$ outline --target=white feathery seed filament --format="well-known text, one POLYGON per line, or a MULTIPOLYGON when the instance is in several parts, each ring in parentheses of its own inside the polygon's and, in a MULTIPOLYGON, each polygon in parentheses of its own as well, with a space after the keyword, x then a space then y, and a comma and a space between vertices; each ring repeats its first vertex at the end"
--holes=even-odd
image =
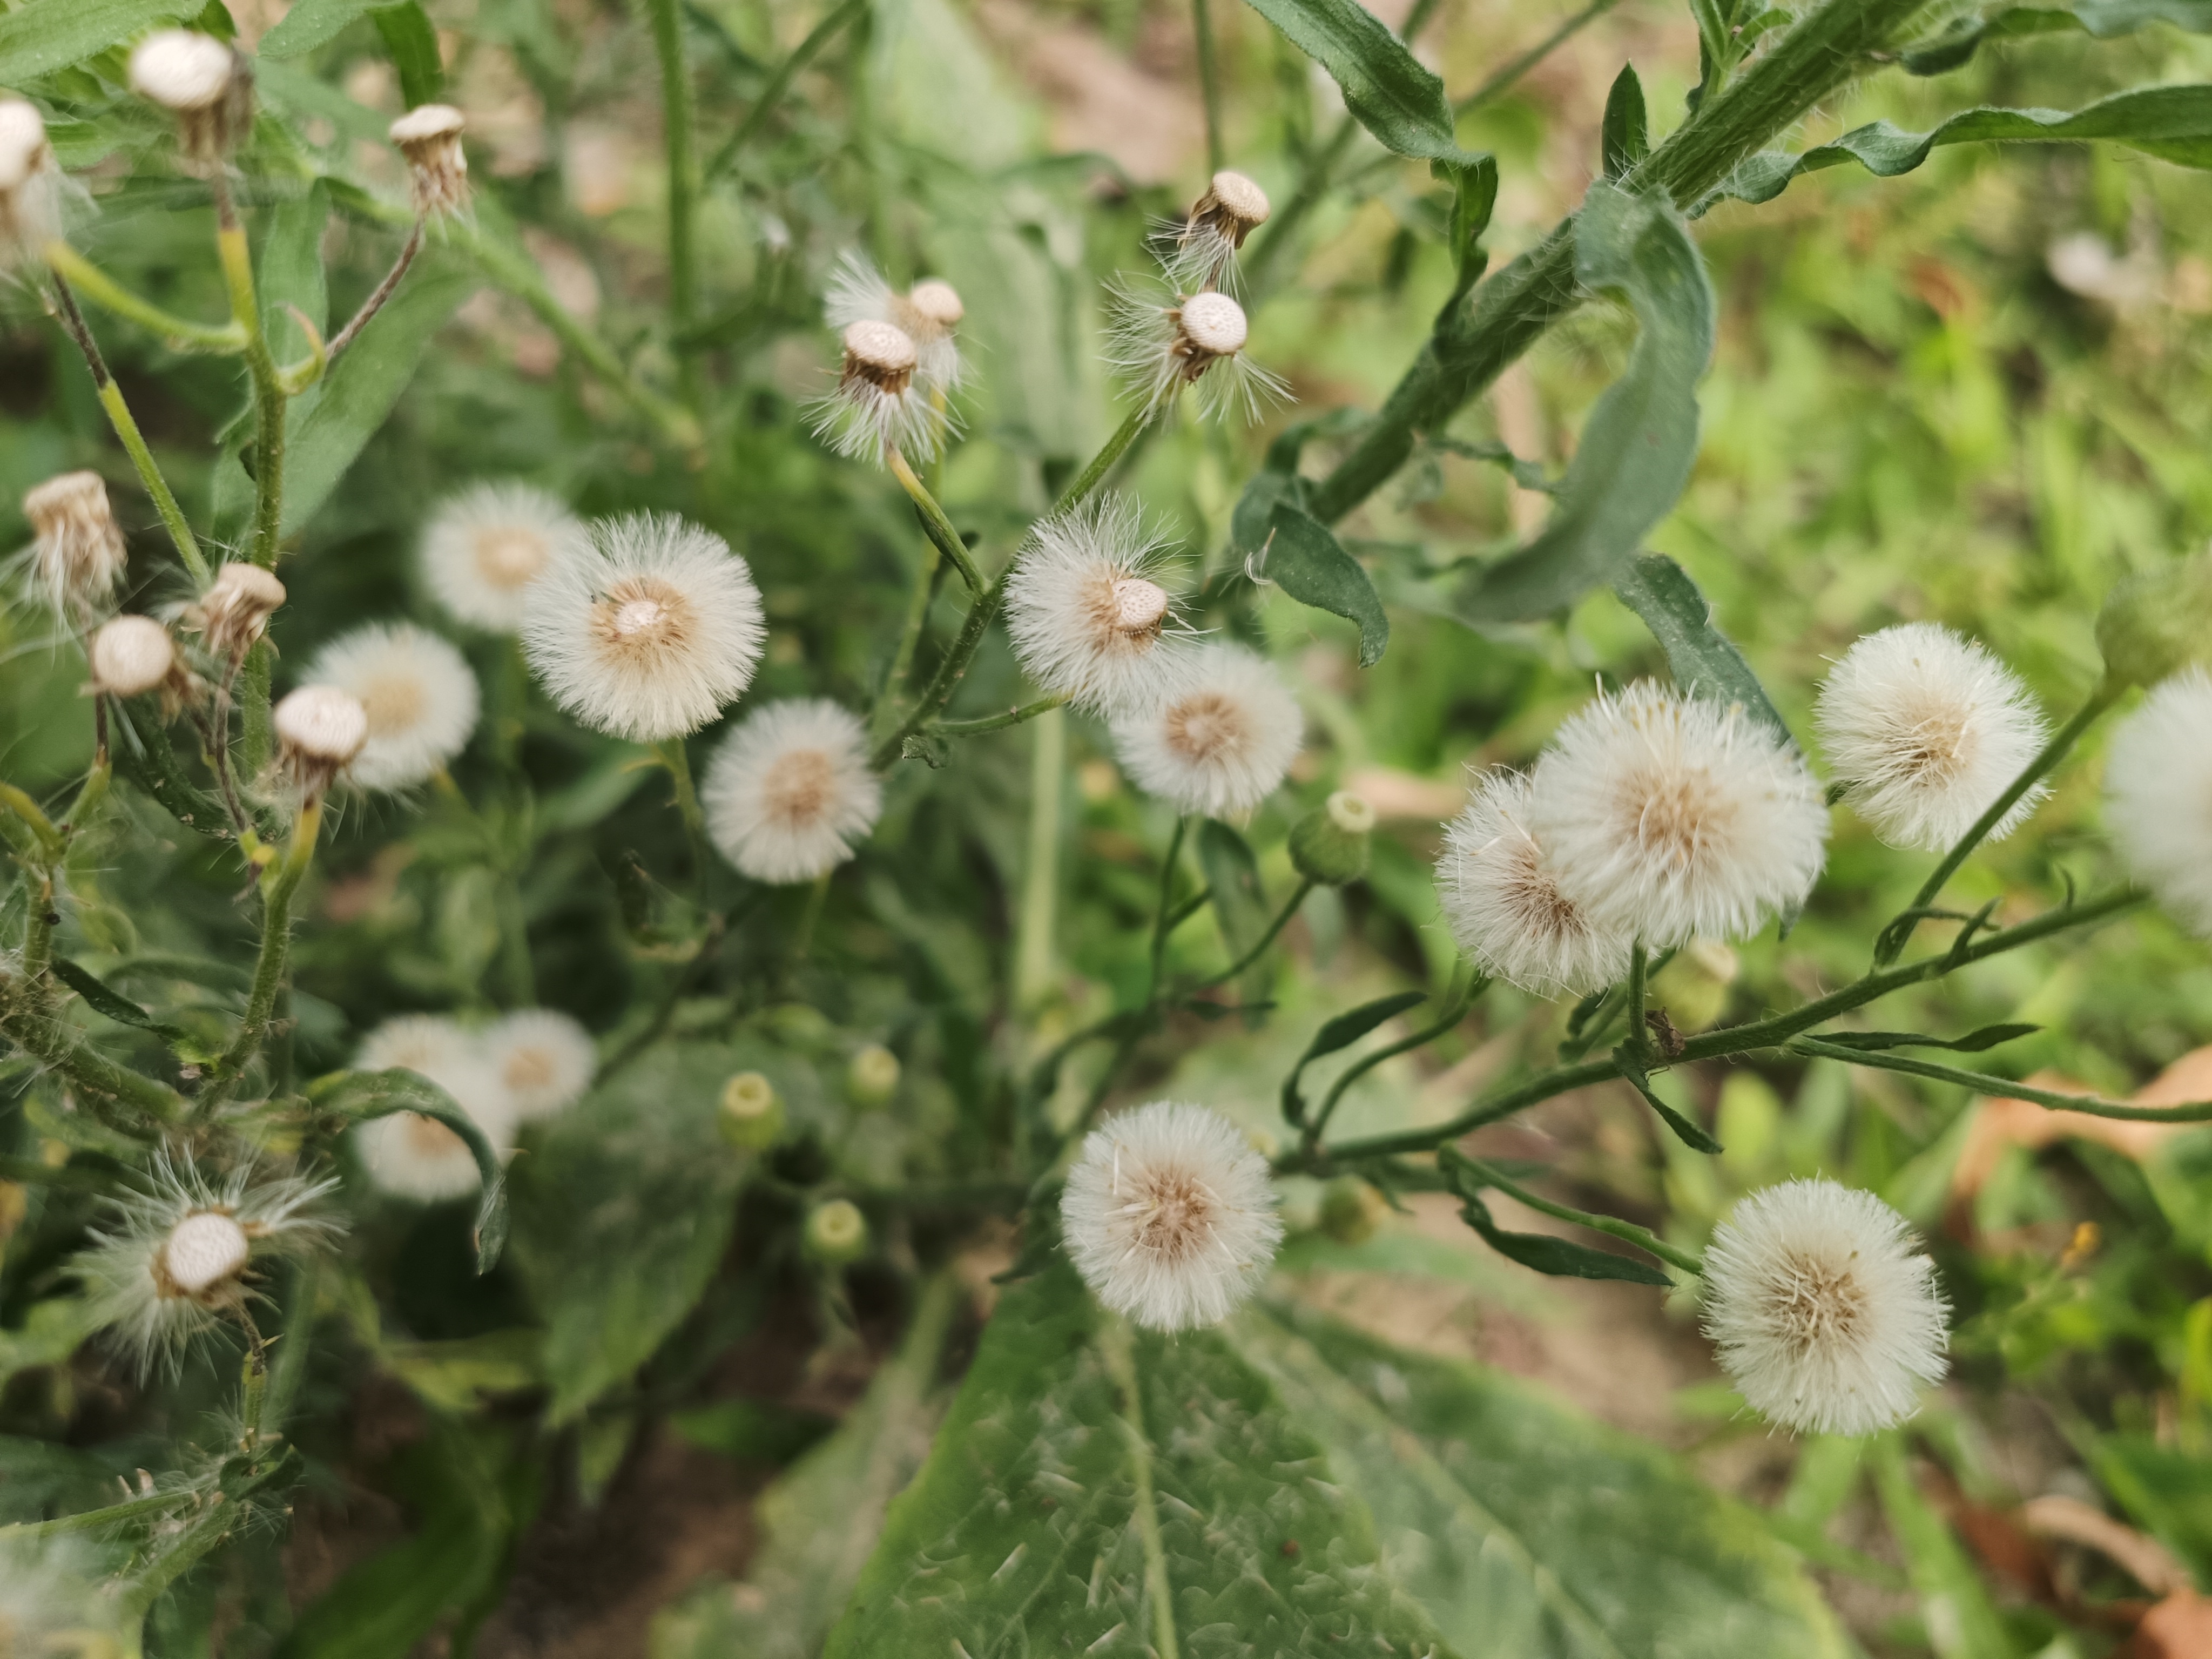
POLYGON ((1195 647, 1184 657, 1160 695, 1113 716, 1115 748, 1124 769, 1141 788, 1183 811, 1219 817, 1249 812, 1277 788, 1303 745, 1304 713, 1271 663, 1246 647, 1225 642, 1195 647))
POLYGON ((957 390, 964 373, 956 331, 966 315, 963 301, 951 283, 938 278, 924 279, 902 295, 863 254, 846 253, 835 273, 825 304, 826 322, 843 336, 855 325, 883 325, 896 329, 907 337, 915 351, 914 377, 925 392, 944 395, 957 390))
POLYGON ((1163 292, 1135 280, 1123 279, 1110 288, 1111 327, 1107 360, 1155 416, 1186 390, 1195 390, 1201 414, 1217 417, 1234 411, 1248 421, 1255 419, 1263 405, 1286 399, 1289 389, 1280 380, 1253 363, 1245 350, 1249 323, 1237 301, 1221 291, 1163 292))
POLYGON ((1502 768, 1480 776, 1462 813, 1448 826, 1437 867, 1438 896, 1446 922, 1462 951, 1485 972, 1541 995, 1583 995, 1613 983, 1625 974, 1632 936, 1598 921, 1562 892, 1553 862, 1529 828, 1531 781, 1502 768))
POLYGON ((501 482, 474 484, 439 506, 425 529, 421 548, 421 568, 430 591, 447 610, 464 623, 493 632, 514 634, 522 627, 527 589, 557 559, 589 556, 590 533, 556 495, 525 483, 501 482))
POLYGON ((412 197, 416 213, 425 216, 460 212, 468 202, 467 163, 461 140, 466 125, 464 112, 453 106, 434 103, 419 106, 394 120, 386 131, 390 142, 400 150, 409 163, 412 197))
POLYGON ((893 449, 911 461, 933 456, 950 428, 950 414, 932 399, 918 374, 921 359, 916 341, 906 330, 890 322, 865 318, 848 325, 842 331, 842 365, 836 390, 812 407, 815 433, 842 456, 882 463, 893 449))
POLYGON ((1214 173, 1208 186, 1180 223, 1167 227, 1174 245, 1164 252, 1163 262, 1171 279, 1182 289, 1192 291, 1214 288, 1235 282, 1237 256, 1249 234, 1269 218, 1272 206, 1263 187, 1247 175, 1230 169, 1214 173))
POLYGON ((866 730, 856 716, 828 700, 787 700, 767 703, 750 714, 725 740, 708 765, 701 793, 711 838, 734 866, 756 880, 781 884, 811 880, 847 860, 872 829, 882 808, 881 782, 869 767, 866 730))
POLYGON ((1162 574, 1162 543, 1145 531, 1139 508, 1126 497, 1105 495, 1036 525, 1006 583, 1006 622, 1018 658, 1031 678, 1046 691, 1066 696, 1076 707, 1113 715, 1157 699, 1173 678, 1173 663, 1191 647, 1171 627, 1170 596, 1155 579, 1162 574))
POLYGON ((2105 821, 2130 870, 2179 921, 2203 937, 2212 938, 2212 676, 2193 666, 2153 687, 2141 705, 2118 725, 2110 741, 2105 775, 2105 821))
POLYGON ((243 560, 233 559, 219 567, 209 588, 185 614, 185 625, 200 633, 208 653, 220 658, 240 658, 262 635, 270 616, 284 604, 288 594, 282 581, 268 570, 243 560))
POLYGON ((34 533, 34 567, 39 583, 58 611, 84 618, 109 602, 126 570, 127 551, 123 533, 114 516, 104 482, 98 473, 86 471, 58 475, 29 490, 22 499, 22 510, 34 533))
POLYGON ((407 789, 428 780, 463 750, 477 722, 480 698, 477 679, 459 652, 441 637, 408 623, 374 624, 351 631, 325 647, 307 672, 310 684, 333 685, 358 699, 367 719, 367 738, 347 769, 349 781, 365 789, 407 789))

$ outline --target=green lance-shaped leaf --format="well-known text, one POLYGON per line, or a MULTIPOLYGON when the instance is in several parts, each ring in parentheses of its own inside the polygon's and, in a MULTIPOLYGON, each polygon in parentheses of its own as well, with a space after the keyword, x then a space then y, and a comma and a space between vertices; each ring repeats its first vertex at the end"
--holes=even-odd
POLYGON ((443 69, 436 33, 419 0, 403 0, 403 3, 379 5, 369 12, 401 82, 403 96, 410 108, 436 100, 443 89, 443 69))
POLYGON ((1251 480, 1231 516, 1231 544, 1255 577, 1276 583, 1294 599, 1353 621, 1360 629, 1360 665, 1371 665, 1386 650, 1390 630, 1387 616, 1366 570, 1342 548, 1332 531, 1304 509, 1302 482, 1294 474, 1299 449, 1310 431, 1303 428, 1276 441, 1266 468, 1251 480))
POLYGON ((1316 1060, 1350 1046, 1392 1018, 1426 1000, 1428 993, 1416 990, 1394 994, 1358 1006, 1324 1022, 1285 1079, 1281 1089, 1281 1107, 1285 1121, 1294 1126, 1303 1125, 1305 1103, 1298 1086, 1304 1069, 1316 1060))
POLYGON ((1635 554, 1645 533, 1672 508, 1686 483, 1698 446, 1698 413, 1694 390, 1711 354, 1715 306, 1705 268, 1680 216, 1662 195, 1632 195, 1603 182, 1593 185, 1574 222, 1577 273, 1583 288, 1622 294, 1636 313, 1642 331, 1625 374, 1598 400, 1559 489, 1553 517, 1534 542, 1471 577, 1454 602, 1459 614, 1477 623, 1534 619, 1568 606, 1592 587, 1613 580, 1635 554))
POLYGON ((1601 133, 1601 173, 1607 179, 1620 180, 1642 161, 1649 153, 1650 144, 1646 103, 1640 81, 1632 65, 1625 65, 1610 88, 1603 114, 1601 133))
POLYGON ((1665 653, 1673 678, 1682 689, 1718 702, 1735 703, 1792 746, 1796 741, 1740 650, 1712 623, 1710 604, 1692 579, 1673 561, 1663 555, 1635 557, 1613 581, 1614 592, 1643 619, 1665 653))
POLYGON ((1944 73, 1964 65, 1984 43, 2076 30, 2100 40, 2114 39, 2162 21, 2189 33, 2212 33, 2212 0, 2074 0, 2074 3, 2060 6, 2000 6, 1984 12, 1955 18, 1935 35, 1899 52, 1899 62, 1909 74, 1925 76, 1944 73))
POLYGON ((1969 143, 2113 141, 2179 165, 2212 169, 2212 86, 2198 84, 2144 88, 2117 94, 2077 112, 1982 107, 1955 114, 1927 133, 1909 133, 1886 121, 1874 122, 1799 155, 1768 152, 1744 161, 1696 210, 1701 212, 1723 197, 1756 204, 1771 201, 1802 174, 1856 161, 1880 177, 1896 176, 1918 167, 1936 148, 1969 143))
POLYGON ((1513 1261, 1546 1275, 1632 1282, 1672 1288, 1674 1281, 1665 1272, 1645 1262, 1547 1235, 1518 1233, 1499 1228, 1480 1194, 1472 1189, 1462 1191, 1462 1217, 1492 1248, 1513 1261))
POLYGON ((948 1656, 1145 1653, 1196 1659, 1219 1653, 1449 1659, 1425 1619, 1379 1574, 1370 1517, 1265 1377, 1216 1329, 1167 1337, 1134 1332, 1101 1311, 1060 1257, 1044 1273, 1008 1289, 921 1474, 891 1506, 881 1540, 826 1649, 830 1659, 948 1659, 948 1656))
POLYGON ((330 40, 371 10, 374 0, 298 0, 259 41, 258 56, 282 59, 300 57, 330 40))
MULTIPOLYGON (((1200 823, 1196 837, 1198 859, 1206 882, 1209 900, 1232 960, 1240 958, 1260 939, 1272 916, 1255 854, 1241 833, 1231 826, 1210 818, 1200 823)), ((1272 974, 1265 964, 1257 964, 1245 975, 1241 987, 1248 997, 1262 995, 1272 974)), ((1193 1007, 1203 1018, 1218 1018, 1230 1011, 1207 1002, 1193 1007)))
POLYGON ((19 88, 35 78, 70 66, 128 40, 155 25, 191 16, 198 8, 188 0, 35 0, 0 15, 0 88, 19 88))
POLYGON ((1655 1094, 1644 1066, 1624 1047, 1614 1048, 1611 1056, 1620 1068, 1620 1073, 1680 1140, 1695 1151, 1709 1155, 1719 1155, 1725 1148, 1698 1123, 1674 1109, 1655 1094))
POLYGON ((499 1155, 480 1126, 440 1085, 412 1070, 396 1068, 376 1072, 337 1073, 317 1081, 307 1091, 311 1102, 362 1122, 406 1110, 438 1121, 463 1139, 477 1164, 482 1186, 473 1231, 478 1273, 489 1273, 504 1250, 509 1230, 509 1209, 505 1171, 499 1155))
POLYGON ((69 957, 56 957, 51 963, 52 971, 82 998, 93 1009, 107 1018, 155 1035, 172 1048, 191 1058, 208 1058, 199 1041, 188 1030, 154 1017, 137 1003, 122 995, 69 957))
POLYGON ((1322 65, 1341 89, 1347 110, 1383 145, 1401 155, 1465 164, 1474 159, 1457 146, 1452 113, 1442 80, 1417 60, 1403 41, 1357 0, 1249 0, 1294 46, 1322 65))
POLYGON ((1979 1029, 1966 1036, 1950 1039, 1910 1032, 1881 1031, 1825 1032, 1819 1039, 1833 1046, 1864 1052, 1881 1052, 1905 1047, 1925 1047, 1976 1054, 2034 1033, 2042 1028, 2032 1024, 1998 1024, 1979 1029))

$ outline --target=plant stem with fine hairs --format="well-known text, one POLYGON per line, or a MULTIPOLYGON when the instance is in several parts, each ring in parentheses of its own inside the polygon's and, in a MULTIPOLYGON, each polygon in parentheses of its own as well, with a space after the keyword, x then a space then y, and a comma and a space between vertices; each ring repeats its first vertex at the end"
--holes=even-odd
MULTIPOLYGON (((647 0, 660 75, 665 158, 670 333, 678 339, 688 331, 695 312, 696 276, 693 219, 696 178, 693 149, 691 91, 684 52, 681 0, 647 0)), ((685 405, 696 410, 701 403, 696 358, 684 353, 678 359, 679 386, 685 405)))

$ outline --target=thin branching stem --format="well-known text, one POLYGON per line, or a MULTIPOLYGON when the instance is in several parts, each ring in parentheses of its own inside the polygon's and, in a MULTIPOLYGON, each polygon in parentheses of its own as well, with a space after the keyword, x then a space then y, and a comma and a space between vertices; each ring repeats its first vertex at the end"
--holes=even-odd
POLYGON ((1018 706, 1002 714, 958 721, 939 721, 933 729, 940 735, 950 738, 974 736, 1004 729, 1029 721, 1064 706, 1068 700, 1064 694, 1054 694, 1030 703, 1018 706))
MULTIPOLYGON (((696 308, 697 275, 693 220, 697 182, 693 147, 691 84, 684 49, 683 14, 680 0, 647 0, 660 76, 666 181, 666 230, 669 270, 668 311, 670 338, 681 339, 688 333, 696 308)), ((697 359, 688 352, 678 357, 679 387, 685 406, 696 411, 701 401, 697 359)))
POLYGON ((414 222, 392 268, 350 319, 328 343, 325 356, 325 368, 335 363, 345 349, 349 347, 393 295, 422 249, 425 234, 424 220, 418 217, 414 222))
POLYGON ((262 903, 261 939, 240 1026, 231 1044, 211 1071, 198 1106, 201 1115, 210 1114, 258 1053, 267 1040, 288 965, 292 902, 311 865, 323 817, 323 799, 316 794, 301 802, 287 848, 265 870, 259 884, 262 903))
POLYGON ((1191 0, 1193 27, 1196 46, 1197 70, 1203 112, 1209 173, 1220 171, 1225 165, 1225 152, 1223 131, 1216 48, 1209 0, 1191 0))
POLYGON ((939 504, 896 446, 885 449, 885 465, 910 497, 930 542, 959 574, 972 596, 982 592, 985 584, 965 545, 939 504))

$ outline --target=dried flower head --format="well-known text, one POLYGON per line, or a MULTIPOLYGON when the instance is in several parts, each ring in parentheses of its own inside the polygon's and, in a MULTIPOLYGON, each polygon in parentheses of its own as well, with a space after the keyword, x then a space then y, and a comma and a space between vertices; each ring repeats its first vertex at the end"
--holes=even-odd
POLYGON ((1466 809, 1447 828, 1437 868, 1437 886, 1444 919, 1462 950, 1486 973, 1542 995, 1585 994, 1615 981, 1626 969, 1632 937, 1615 927, 1601 924, 1563 893, 1552 860, 1529 828, 1531 781, 1522 775, 1498 768, 1480 776, 1466 809))
POLYGON ((1658 949, 1685 943, 1692 938, 1741 939, 1758 930, 1764 911, 1802 904, 1823 868, 1829 815, 1821 787, 1793 748, 1742 710, 1640 681, 1617 696, 1601 696, 1565 725, 1536 764, 1527 803, 1528 829, 1546 850, 1559 888, 1597 927, 1630 934, 1658 949))
POLYGON ((1748 1404, 1771 1419, 1800 1431, 1858 1436, 1894 1425, 1917 1411, 1922 1389, 1940 1381, 1947 1370, 1948 1310, 1929 1259, 1918 1252, 1906 1221, 1874 1194, 1825 1180, 1800 1180, 1760 1189, 1744 1199, 1716 1231, 1705 1255, 1705 1329, 1748 1404))
POLYGON ((1201 412, 1212 417, 1235 412, 1249 422, 1256 419, 1263 406, 1288 398, 1286 383, 1252 362, 1244 350, 1249 326, 1243 308, 1222 292, 1155 292, 1151 286, 1125 281, 1113 288, 1109 361, 1144 402, 1148 413, 1157 414, 1188 388, 1195 388, 1201 412))
POLYGON ((336 1223, 313 1214, 314 1205, 336 1188, 336 1182, 261 1176, 244 1169, 213 1182, 189 1158, 162 1154, 152 1165, 150 1190, 113 1200, 112 1225, 95 1232, 91 1247, 76 1261, 98 1323, 142 1374, 173 1361, 185 1343, 254 1298, 248 1270, 255 1257, 309 1249, 336 1233, 336 1223))
POLYGON ((1235 279, 1237 255, 1249 234, 1268 219, 1272 207, 1265 191, 1248 175, 1230 169, 1214 173, 1206 191, 1199 198, 1180 225, 1174 226, 1174 247, 1164 256, 1164 265, 1174 284, 1188 292, 1218 288, 1235 279))
POLYGON ((1068 1176, 1061 1206, 1065 1246, 1079 1271, 1103 1304, 1149 1328, 1171 1333, 1219 1322, 1248 1297, 1271 1262, 1283 1235, 1265 1160, 1230 1120, 1204 1106, 1161 1100, 1118 1115, 1089 1134, 1068 1176))
POLYGON ((1184 811, 1222 817, 1250 811, 1276 789, 1303 744, 1304 716, 1296 699, 1268 661, 1243 646, 1218 642, 1194 647, 1158 696, 1114 717, 1111 732, 1122 768, 1143 789, 1184 811))
POLYGON ((402 152, 409 165, 411 196, 416 214, 425 219, 464 212, 469 200, 468 168, 462 142, 466 118, 459 108, 434 103, 419 106, 394 120, 386 131, 390 142, 402 152))
POLYGON ((2117 727, 2111 740, 2106 768, 2106 822, 2130 869, 2180 922, 2203 936, 2212 938, 2212 677, 2192 666, 2158 684, 2117 727))
POLYGON ((450 642, 413 624, 371 624, 340 636, 322 649, 306 674, 307 684, 336 687, 357 700, 367 718, 367 738, 346 769, 349 782, 372 790, 403 790, 427 781, 460 753, 476 727, 479 709, 478 684, 467 662, 450 642))
POLYGON ((313 798, 322 794, 363 749, 369 734, 368 716, 361 701, 350 693, 331 685, 307 685, 291 692, 274 707, 270 719, 277 743, 279 763, 293 785, 303 796, 313 798))
POLYGON ((0 271, 37 266, 46 244, 61 235, 62 180, 40 113, 33 105, 21 99, 0 98, 0 271))
POLYGON ((946 395, 957 389, 962 379, 963 364, 955 334, 964 316, 964 306, 956 289, 942 279, 925 279, 902 295, 897 292, 864 255, 848 252, 836 271, 825 305, 826 321, 842 334, 860 323, 887 325, 905 334, 915 351, 915 378, 923 392, 946 395))
POLYGON ((209 588, 183 615, 183 626, 201 634, 204 648, 215 658, 236 661, 264 635, 270 617, 286 602, 284 584, 271 572, 245 560, 234 559, 219 567, 209 588))
POLYGON ((123 533, 114 516, 104 482, 95 471, 76 471, 57 476, 32 489, 22 499, 22 510, 34 533, 33 567, 38 582, 58 613, 85 623, 111 601, 127 567, 127 550, 123 533))
MULTIPOLYGON (((1814 718, 1827 758, 1838 777, 1851 785, 1849 804, 1893 846, 1939 851, 1954 844, 2041 749, 2048 728, 2017 677, 1984 648, 1937 624, 1920 623, 1886 629, 1858 640, 1829 674, 1820 694, 1814 718)), ((2047 790, 2039 783, 1997 823, 1989 838, 2000 839, 2025 821, 2047 790)))
POLYGON ((811 880, 851 858, 856 843, 870 833, 881 810, 881 782, 869 767, 866 731, 855 715, 827 700, 789 700, 766 703, 754 712, 726 738, 708 767, 702 793, 709 834, 732 866, 757 881, 784 884, 811 880))
MULTIPOLYGON (((408 1015, 387 1020, 365 1040, 353 1064, 357 1072, 409 1069, 438 1085, 480 1129, 493 1147, 505 1152, 513 1145, 513 1097, 489 1057, 483 1044, 449 1019, 430 1015, 408 1015)), ((369 1121, 353 1131, 354 1144, 373 1182, 389 1193, 423 1201, 459 1197, 477 1189, 481 1173, 465 1140, 434 1118, 405 1110, 369 1121)))
POLYGON ((1173 624, 1170 597, 1155 579, 1161 574, 1163 542, 1146 531, 1138 506, 1123 496, 1103 495, 1036 524, 1006 583, 1006 618, 1012 642, 1025 672, 1045 690, 1066 696, 1077 707, 1112 715, 1157 698, 1172 673, 1172 659, 1189 648, 1173 624))
POLYGON ((555 1115, 574 1104, 589 1087, 599 1066, 597 1051, 590 1036, 576 1020, 556 1010, 537 1008, 510 1013, 484 1032, 482 1050, 507 1095, 510 1115, 517 1123, 555 1115))
POLYGON ((746 689, 760 656, 765 633, 760 598, 746 565, 720 537, 679 517, 637 514, 592 525, 587 550, 558 558, 529 588, 522 637, 529 665, 556 702, 592 729, 646 744, 683 736, 708 723, 746 689))
POLYGON ((245 135, 252 120, 252 81, 246 60, 228 44, 207 34, 180 28, 165 28, 149 34, 132 52, 127 70, 132 91, 176 116, 181 148, 188 159, 203 163, 220 162, 245 135))
POLYGON ((558 558, 589 556, 590 533, 556 495, 525 483, 477 483, 441 505, 429 521, 422 543, 422 566, 427 583, 441 605, 460 620, 491 632, 515 633, 522 627, 527 590, 558 558))
POLYGON ((92 636, 88 651, 92 690, 125 699, 161 690, 171 712, 193 691, 192 677, 179 654, 168 629, 153 617, 131 615, 118 617, 102 625, 92 636))
POLYGON ((837 389, 812 407, 816 434, 847 459, 881 460, 893 449, 910 459, 933 456, 951 428, 951 415, 933 402, 919 374, 921 357, 915 340, 896 324, 861 319, 842 331, 843 357, 837 389))

